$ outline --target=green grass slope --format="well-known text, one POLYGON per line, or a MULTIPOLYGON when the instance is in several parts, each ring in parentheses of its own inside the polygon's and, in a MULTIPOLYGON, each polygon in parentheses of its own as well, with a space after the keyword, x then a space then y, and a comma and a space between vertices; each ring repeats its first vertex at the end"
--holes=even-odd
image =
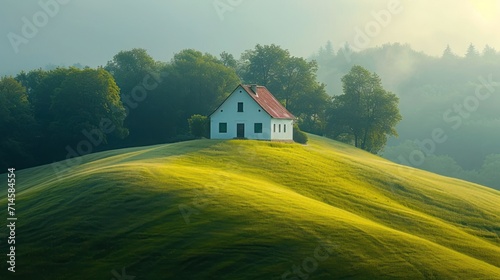
MULTIPOLYGON (((50 165, 16 172, 17 183, 16 274, 7 272, 7 263, 2 259, 0 279, 135 279, 210 279, 500 279, 500 192, 474 184, 398 165, 344 144, 311 135, 309 145, 241 140, 222 141, 204 140, 110 151, 84 156, 80 165, 57 177, 50 165)), ((7 230, 1 230, 1 252, 5 259, 7 230)), ((6 190, 1 190, 0 209, 6 209, 6 190)))

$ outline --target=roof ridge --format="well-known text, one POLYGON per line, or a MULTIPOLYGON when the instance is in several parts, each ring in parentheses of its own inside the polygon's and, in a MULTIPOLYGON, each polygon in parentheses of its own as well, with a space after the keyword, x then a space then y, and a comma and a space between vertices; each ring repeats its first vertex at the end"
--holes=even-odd
POLYGON ((257 104, 273 118, 282 119, 296 119, 296 117, 287 110, 272 93, 268 90, 266 86, 256 84, 249 85, 240 84, 239 86, 241 86, 257 104), (256 95, 249 91, 253 91, 250 87, 255 85, 256 89, 256 95), (262 94, 258 93, 262 90, 262 94))

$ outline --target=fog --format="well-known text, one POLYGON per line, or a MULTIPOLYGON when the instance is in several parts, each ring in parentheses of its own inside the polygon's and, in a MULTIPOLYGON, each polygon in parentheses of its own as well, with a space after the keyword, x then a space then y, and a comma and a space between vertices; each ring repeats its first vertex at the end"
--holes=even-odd
POLYGON ((224 50, 237 56, 245 50, 253 48, 257 44, 277 44, 289 50, 295 56, 309 57, 330 39, 335 49, 347 42, 358 50, 393 42, 408 43, 413 49, 437 56, 441 54, 448 43, 458 55, 463 55, 471 42, 480 50, 487 44, 500 50, 500 37, 497 30, 500 25, 500 4, 494 0, 472 1, 429 1, 365 0, 361 1, 329 0, 302 1, 298 0, 196 0, 143 1, 119 0, 98 1, 94 0, 51 0, 29 1, 3 0, 0 5, 0 32, 3 36, 0 42, 0 75, 14 75, 20 71, 41 67, 51 64, 69 66, 76 63, 93 67, 105 64, 117 52, 138 47, 147 49, 154 58, 165 61, 170 59, 174 53, 186 48, 192 48, 217 55, 224 50))

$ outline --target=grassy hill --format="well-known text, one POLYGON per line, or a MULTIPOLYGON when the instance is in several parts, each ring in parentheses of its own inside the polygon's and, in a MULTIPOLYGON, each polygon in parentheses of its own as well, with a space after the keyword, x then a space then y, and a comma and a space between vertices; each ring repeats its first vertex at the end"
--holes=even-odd
MULTIPOLYGON (((311 135, 309 145, 237 140, 225 141, 201 140, 172 144, 110 151, 83 156, 81 164, 68 173, 57 176, 50 165, 17 171, 17 233, 16 278, 9 273, 5 261, 7 229, 1 230, 1 279, 134 279, 185 279, 500 279, 500 192, 474 184, 398 165, 347 145, 311 135)), ((0 209, 6 209, 6 190, 1 188, 0 209)))

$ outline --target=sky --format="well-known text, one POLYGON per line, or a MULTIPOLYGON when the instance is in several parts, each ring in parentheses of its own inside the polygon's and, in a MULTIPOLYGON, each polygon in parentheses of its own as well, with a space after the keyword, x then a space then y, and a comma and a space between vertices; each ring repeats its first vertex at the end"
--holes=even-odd
POLYGON ((415 50, 439 57, 448 44, 456 54, 463 55, 470 43, 474 44, 479 51, 487 44, 500 51, 500 1, 496 0, 334 0, 112 0, 45 0, 33 1, 1 0, 0 8, 0 75, 14 75, 20 71, 43 67, 49 64, 67 66, 78 63, 92 67, 103 65, 120 51, 143 47, 156 60, 169 61, 173 55, 183 49, 191 48, 217 55, 224 51, 234 54, 237 59, 243 51, 254 48, 256 44, 276 44, 288 50, 293 56, 309 57, 329 40, 336 50, 347 42, 356 50, 397 42, 411 45, 415 50))

